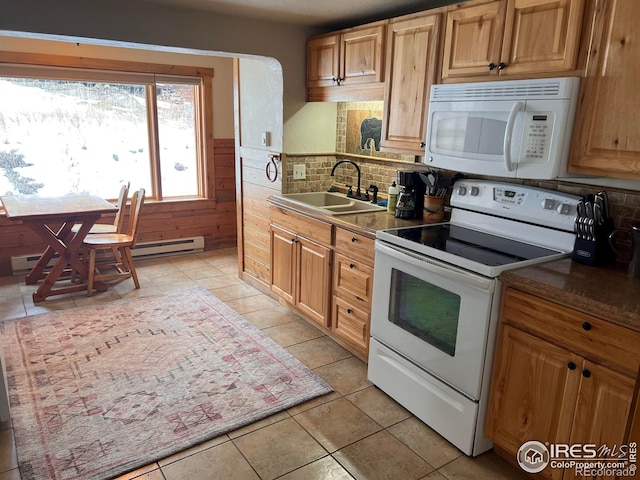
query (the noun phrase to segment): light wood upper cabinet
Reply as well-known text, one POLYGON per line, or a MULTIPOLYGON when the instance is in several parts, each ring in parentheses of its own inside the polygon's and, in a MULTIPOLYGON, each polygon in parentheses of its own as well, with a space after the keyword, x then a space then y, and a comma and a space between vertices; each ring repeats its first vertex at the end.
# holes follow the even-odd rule
POLYGON ((441 14, 417 15, 392 20, 388 26, 387 43, 385 92, 381 147, 386 150, 423 155, 426 138, 426 113, 428 109, 428 101, 431 84, 436 80, 440 22, 441 14))
POLYGON ((386 21, 383 21, 312 37, 307 42, 307 80, 308 96, 310 101, 317 100, 381 100, 382 98, 384 75, 384 44, 386 21))
POLYGON ((442 73, 442 79, 464 76, 495 75, 499 72, 495 67, 489 71, 488 67, 492 62, 496 67, 500 62, 503 34, 505 4, 502 0, 485 4, 469 6, 462 5, 454 10, 447 12, 446 18, 442 73))
POLYGON ((637 131, 637 126, 640 122, 640 98, 637 93, 640 76, 640 37, 638 32, 637 21, 640 16, 640 3, 636 0, 617 0, 597 3, 601 11, 596 17, 594 40, 590 55, 586 78, 582 78, 580 95, 575 120, 569 164, 570 172, 617 178, 640 179, 640 136, 637 131))
POLYGON ((447 13, 442 72, 442 80, 469 77, 512 76, 517 75, 524 76, 575 70, 577 62, 585 0, 501 0, 482 4, 474 3, 455 6, 447 13))
POLYGON ((383 47, 385 28, 385 24, 368 27, 360 27, 342 31, 340 44, 340 85, 348 85, 383 82, 383 47))
POLYGON ((340 76, 339 65, 340 35, 336 33, 310 38, 307 43, 307 87, 321 87, 337 85, 337 80, 340 76))
POLYGON ((507 66, 500 74, 512 75, 548 72, 560 72, 575 69, 580 39, 585 0, 508 0, 502 54, 502 60, 507 66))

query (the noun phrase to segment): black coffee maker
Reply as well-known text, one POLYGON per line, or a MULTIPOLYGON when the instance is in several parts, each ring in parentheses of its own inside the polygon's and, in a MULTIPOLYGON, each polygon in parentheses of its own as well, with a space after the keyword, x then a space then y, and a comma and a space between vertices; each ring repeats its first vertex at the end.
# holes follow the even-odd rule
POLYGON ((395 217, 403 219, 415 219, 422 218, 422 213, 424 202, 424 198, 426 186, 419 176, 419 172, 413 171, 407 171, 399 170, 397 173, 397 181, 400 191, 395 211, 395 217))

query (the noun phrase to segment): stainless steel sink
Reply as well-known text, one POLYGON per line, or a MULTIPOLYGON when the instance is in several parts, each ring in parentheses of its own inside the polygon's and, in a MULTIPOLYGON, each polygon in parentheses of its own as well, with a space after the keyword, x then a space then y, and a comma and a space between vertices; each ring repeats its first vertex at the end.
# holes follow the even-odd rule
POLYGON ((284 194, 281 196, 291 202, 299 204, 305 207, 314 209, 325 214, 332 215, 344 215, 358 213, 380 212, 387 211, 385 207, 380 206, 367 202, 347 197, 343 194, 328 192, 308 192, 306 193, 284 194))

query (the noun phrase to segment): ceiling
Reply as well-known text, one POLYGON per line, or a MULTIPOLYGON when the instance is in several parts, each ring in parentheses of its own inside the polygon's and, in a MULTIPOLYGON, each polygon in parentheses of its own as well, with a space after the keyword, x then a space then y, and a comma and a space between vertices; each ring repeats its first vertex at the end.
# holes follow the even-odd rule
POLYGON ((313 27, 336 28, 341 28, 427 9, 460 1, 461 0, 148 0, 156 3, 160 3, 174 7, 194 9, 216 13, 236 15, 313 27))

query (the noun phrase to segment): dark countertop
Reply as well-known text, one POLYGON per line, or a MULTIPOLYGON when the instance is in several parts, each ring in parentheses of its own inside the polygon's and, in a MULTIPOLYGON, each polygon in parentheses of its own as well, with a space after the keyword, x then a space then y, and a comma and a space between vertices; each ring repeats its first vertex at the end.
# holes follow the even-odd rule
POLYGON ((584 265, 574 262, 568 258, 507 271, 500 275, 500 280, 505 284, 583 312, 640 331, 640 280, 629 278, 625 269, 617 267, 596 267, 584 265))
POLYGON ((275 206, 291 209, 309 216, 335 225, 371 238, 375 238, 375 231, 380 230, 410 226, 419 225, 426 223, 422 219, 412 220, 406 220, 395 218, 393 214, 388 213, 384 211, 343 215, 330 215, 321 213, 314 209, 310 208, 306 208, 297 203, 290 202, 285 198, 278 195, 268 197, 268 201, 275 206))
MULTIPOLYGON (((500 275, 500 280, 505 284, 583 312, 640 331, 640 280, 632 279, 626 274, 626 270, 618 267, 595 267, 579 264, 568 258, 507 271, 500 275)), ((401 220, 386 212, 365 213, 335 216, 323 214, 311 208, 305 208, 277 195, 268 198, 271 204, 293 210, 366 236, 375 239, 375 231, 379 230, 424 224, 424 220, 401 220)))

